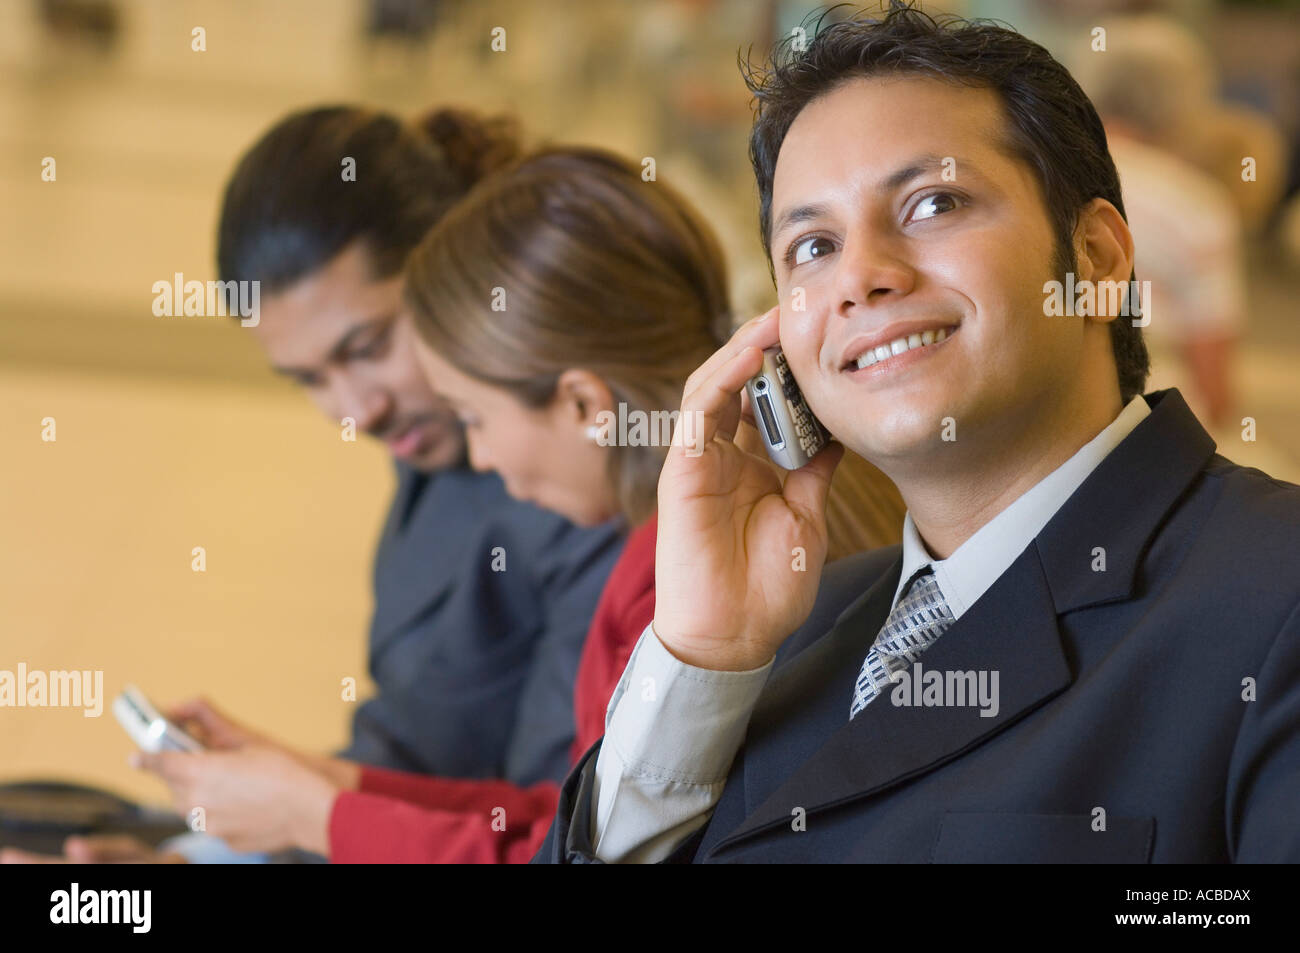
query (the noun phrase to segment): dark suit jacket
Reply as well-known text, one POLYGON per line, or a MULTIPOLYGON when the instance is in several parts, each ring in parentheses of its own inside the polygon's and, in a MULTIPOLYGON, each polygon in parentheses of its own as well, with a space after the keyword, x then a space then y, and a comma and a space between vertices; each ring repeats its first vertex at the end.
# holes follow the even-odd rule
MULTIPOLYGON (((920 658, 925 670, 999 671, 1000 710, 986 718, 974 707, 902 707, 881 696, 850 723, 847 712, 861 662, 887 615, 902 567, 898 546, 828 565, 823 585, 859 596, 829 630, 815 619, 796 633, 764 690, 713 816, 671 859, 707 862, 1199 862, 1300 860, 1300 488, 1224 460, 1176 390, 1147 395, 1153 411, 1094 471, 994 585, 920 658), (1095 569, 1097 547, 1105 549, 1105 570, 1095 569)), ((567 780, 556 822, 537 860, 590 861, 590 787, 597 745, 567 780)))
POLYGON ((616 524, 580 530, 557 515, 511 499, 497 476, 455 467, 430 477, 398 463, 398 486, 373 563, 375 604, 369 644, 369 670, 378 692, 355 713, 352 742, 341 755, 367 764, 450 777, 501 778, 523 785, 565 777, 574 733, 573 687, 580 654, 597 600, 623 544, 616 524), (504 550, 505 571, 493 571, 495 547, 504 550))

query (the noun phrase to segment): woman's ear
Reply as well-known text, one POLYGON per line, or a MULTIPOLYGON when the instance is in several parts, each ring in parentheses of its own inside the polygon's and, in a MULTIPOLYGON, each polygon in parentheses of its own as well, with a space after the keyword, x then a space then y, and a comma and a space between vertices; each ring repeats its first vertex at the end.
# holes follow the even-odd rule
POLYGON ((596 423, 601 411, 614 411, 614 395, 600 376, 584 369, 566 369, 558 378, 556 390, 555 406, 562 420, 568 420, 585 428, 596 423))

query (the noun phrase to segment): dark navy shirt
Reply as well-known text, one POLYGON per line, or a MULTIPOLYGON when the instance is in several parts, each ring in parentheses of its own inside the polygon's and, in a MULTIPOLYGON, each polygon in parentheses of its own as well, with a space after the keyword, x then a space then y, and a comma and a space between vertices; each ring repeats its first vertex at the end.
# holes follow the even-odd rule
POLYGON ((502 778, 521 785, 565 778, 574 733, 573 692, 579 658, 594 608, 623 543, 617 522, 582 530, 555 514, 509 498, 499 477, 459 467, 425 475, 399 462, 397 490, 378 546, 374 568, 375 607, 370 636, 368 667, 378 692, 355 713, 352 742, 341 756, 367 764, 448 777, 502 778))

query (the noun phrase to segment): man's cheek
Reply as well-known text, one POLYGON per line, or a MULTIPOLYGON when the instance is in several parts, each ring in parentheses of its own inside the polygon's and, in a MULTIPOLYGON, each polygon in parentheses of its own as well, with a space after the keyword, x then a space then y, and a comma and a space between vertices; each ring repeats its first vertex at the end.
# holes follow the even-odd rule
POLYGON ((818 368, 818 356, 823 342, 824 320, 809 311, 800 312, 788 310, 787 306, 783 304, 780 319, 779 337, 782 349, 798 381, 816 375, 818 368))
POLYGON ((841 394, 838 399, 824 388, 820 388, 817 393, 810 395, 805 394, 805 400, 813 415, 832 436, 837 436, 848 432, 853 419, 852 406, 841 394))
POLYGON ((781 334, 806 335, 813 326, 819 326, 824 323, 824 308, 821 307, 815 291, 799 286, 785 288, 781 293, 780 309, 781 334))

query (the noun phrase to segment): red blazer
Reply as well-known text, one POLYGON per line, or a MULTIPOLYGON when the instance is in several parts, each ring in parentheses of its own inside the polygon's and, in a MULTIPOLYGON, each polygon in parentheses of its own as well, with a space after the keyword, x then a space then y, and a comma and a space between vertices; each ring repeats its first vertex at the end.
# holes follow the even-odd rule
MULTIPOLYGON (((338 794, 329 821, 330 860, 339 863, 527 863, 541 846, 557 809, 559 786, 549 781, 523 788, 502 780, 454 780, 363 766, 358 790, 338 794)), ((575 683, 574 706, 576 733, 570 757, 574 764, 603 734, 607 704, 640 635, 653 619, 656 520, 653 516, 631 533, 597 604, 584 646, 575 683)))

